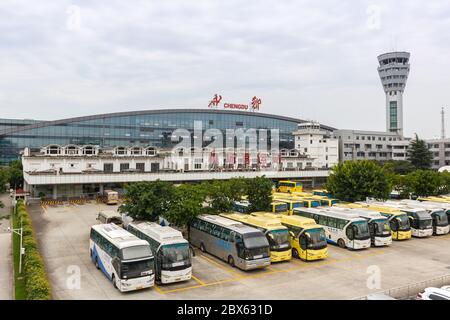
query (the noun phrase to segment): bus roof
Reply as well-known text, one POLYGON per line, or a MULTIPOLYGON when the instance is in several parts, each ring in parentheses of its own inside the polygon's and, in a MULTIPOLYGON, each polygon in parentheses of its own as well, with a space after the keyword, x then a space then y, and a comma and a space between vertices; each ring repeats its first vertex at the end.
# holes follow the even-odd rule
POLYGON ((310 208, 295 208, 294 211, 301 211, 308 212, 313 214, 322 215, 328 216, 336 218, 349 220, 356 221, 367 221, 356 214, 353 214, 345 213, 337 211, 329 211, 324 209, 310 208))
POLYGON ((252 227, 246 225, 240 222, 220 216, 216 215, 200 215, 196 218, 206 221, 225 227, 233 231, 243 234, 255 232, 260 232, 259 230, 252 227))
POLYGON ((383 205, 371 204, 370 204, 363 202, 359 202, 355 204, 361 204, 361 208, 365 208, 369 210, 376 211, 377 211, 384 214, 398 215, 405 214, 397 208, 392 207, 383 205))
POLYGON ((182 243, 187 243, 187 240, 184 239, 181 232, 171 227, 167 226, 162 226, 156 223, 151 222, 147 222, 133 223, 128 224, 151 238, 163 245, 165 244, 182 243))
MULTIPOLYGON (((421 208, 429 210, 441 210, 445 209, 443 207, 433 203, 424 203, 419 201, 413 200, 402 200, 401 203, 403 203, 407 205, 408 206, 412 206, 414 207, 421 208)), ((448 207, 450 208, 450 204, 448 207)))
POLYGON ((335 210, 338 212, 342 212, 352 214, 354 214, 360 217, 365 218, 370 220, 375 219, 388 219, 380 213, 380 212, 368 210, 364 208, 354 208, 356 209, 350 208, 330 207, 331 208, 327 208, 324 210, 330 211, 335 210))
POLYGON ((96 231, 107 239, 118 248, 121 249, 127 247, 145 245, 149 244, 144 240, 142 240, 130 233, 124 229, 112 223, 109 224, 102 224, 94 225, 90 227, 96 231))
POLYGON ((114 217, 118 217, 122 218, 121 214, 119 212, 112 210, 103 210, 98 213, 102 215, 105 217, 110 218, 114 217))
POLYGON ((286 229, 281 223, 278 219, 274 219, 274 218, 263 215, 258 215, 256 211, 255 214, 250 214, 252 215, 245 214, 233 213, 229 213, 221 214, 221 216, 241 222, 247 224, 260 228, 267 230, 286 229))
POLYGON ((271 204, 272 205, 286 204, 285 203, 283 200, 274 200, 276 201, 272 201, 271 204))

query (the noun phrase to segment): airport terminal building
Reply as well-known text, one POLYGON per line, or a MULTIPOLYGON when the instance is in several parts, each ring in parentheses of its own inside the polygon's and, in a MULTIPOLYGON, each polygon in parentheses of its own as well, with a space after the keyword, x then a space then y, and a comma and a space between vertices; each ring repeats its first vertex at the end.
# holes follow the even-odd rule
MULTIPOLYGON (((266 176, 275 180, 284 179, 299 179, 308 184, 320 183, 328 176, 330 167, 338 161, 337 150, 331 149, 329 160, 323 161, 296 147, 294 134, 301 124, 308 125, 307 121, 289 117, 246 111, 208 108, 204 109, 172 109, 111 113, 51 121, 21 120, 0 120, 0 165, 21 158, 24 166, 24 189, 33 197, 57 199, 65 199, 88 195, 92 197, 109 187, 120 191, 126 183, 137 181, 153 181, 157 179, 176 182, 218 179, 228 179, 239 176, 245 177, 266 176), (250 128, 255 130, 256 150, 250 150, 250 137, 231 137, 233 149, 230 154, 228 130, 236 131, 240 129, 247 133, 250 128), (200 136, 200 145, 194 143, 190 150, 180 150, 173 148, 185 139, 192 142, 200 136), (223 148, 210 147, 221 135, 223 139, 223 148), (239 146, 239 141, 244 140, 243 150, 239 146)), ((319 124, 323 134, 331 136, 335 128, 319 124)))
MULTIPOLYGON (((166 148, 170 148, 179 142, 173 142, 172 135, 173 131, 177 129, 188 129, 193 135, 195 122, 201 122, 202 130, 213 129, 218 129, 224 132, 228 129, 279 129, 279 148, 294 149, 294 138, 292 134, 304 120, 281 116, 248 111, 211 109, 164 109, 103 114, 52 121, 20 120, 0 119, 0 166, 20 157, 20 153, 27 147, 34 151, 39 151, 42 147, 54 144, 63 146, 70 145, 93 145, 101 147, 130 146, 166 148)), ((331 131, 335 129, 327 126, 322 126, 322 130, 331 131)), ((209 144, 206 138, 205 144, 209 144)))

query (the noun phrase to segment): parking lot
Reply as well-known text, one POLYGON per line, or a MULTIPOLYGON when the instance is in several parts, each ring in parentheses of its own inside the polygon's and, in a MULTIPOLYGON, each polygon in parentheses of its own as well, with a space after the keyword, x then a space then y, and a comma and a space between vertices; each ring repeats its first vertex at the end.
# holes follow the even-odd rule
POLYGON ((100 210, 117 208, 103 204, 90 203, 81 205, 76 204, 52 206, 31 205, 29 209, 47 268, 55 299, 350 299, 372 293, 444 275, 450 274, 450 235, 421 239, 413 239, 402 242, 394 242, 390 247, 376 248, 360 251, 352 251, 329 245, 329 258, 322 261, 306 262, 294 259, 290 261, 272 265, 265 269, 245 272, 232 267, 212 256, 196 250, 196 255, 193 259, 193 276, 191 281, 168 285, 157 285, 149 290, 127 293, 121 293, 113 288, 112 284, 92 263, 89 256, 89 236, 90 226, 96 223, 96 215, 100 210))

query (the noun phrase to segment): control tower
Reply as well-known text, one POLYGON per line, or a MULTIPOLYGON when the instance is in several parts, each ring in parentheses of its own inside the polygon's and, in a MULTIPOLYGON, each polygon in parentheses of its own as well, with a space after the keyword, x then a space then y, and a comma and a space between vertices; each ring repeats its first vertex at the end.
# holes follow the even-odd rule
POLYGON ((389 52, 378 56, 379 65, 378 67, 378 71, 386 97, 386 127, 388 132, 393 132, 403 136, 403 94, 409 73, 410 67, 409 60, 410 56, 410 52, 389 52))

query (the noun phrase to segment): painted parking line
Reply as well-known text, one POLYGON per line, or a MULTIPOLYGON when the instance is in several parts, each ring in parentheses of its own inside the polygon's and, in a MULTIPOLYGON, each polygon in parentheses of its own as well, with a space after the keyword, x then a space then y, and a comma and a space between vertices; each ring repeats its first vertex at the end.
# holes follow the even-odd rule
MULTIPOLYGON (((380 255, 384 253, 384 251, 378 250, 377 251, 369 254, 352 256, 348 258, 338 259, 328 258, 324 260, 311 263, 307 263, 294 260, 290 260, 296 265, 286 269, 273 269, 262 273, 246 275, 239 275, 233 278, 216 281, 194 285, 185 287, 166 290, 157 289, 158 293, 166 294, 190 290, 198 288, 207 287, 227 283, 235 282, 241 280, 258 278, 272 274, 285 273, 292 271, 298 270, 302 269, 317 268, 324 266, 335 264, 346 261, 350 261, 364 259, 367 257, 370 257, 380 255)), ((199 255, 205 258, 213 264, 218 265, 224 270, 231 271, 211 259, 207 258, 202 255, 199 255)))
POLYGON ((193 279, 198 283, 201 285, 205 285, 205 282, 202 281, 193 275, 191 275, 192 279, 193 279))
POLYGON ((204 259, 221 269, 229 273, 231 273, 238 276, 242 276, 240 274, 232 269, 228 265, 227 267, 215 261, 210 258, 207 257, 203 254, 199 254, 199 258, 200 257, 204 259))

